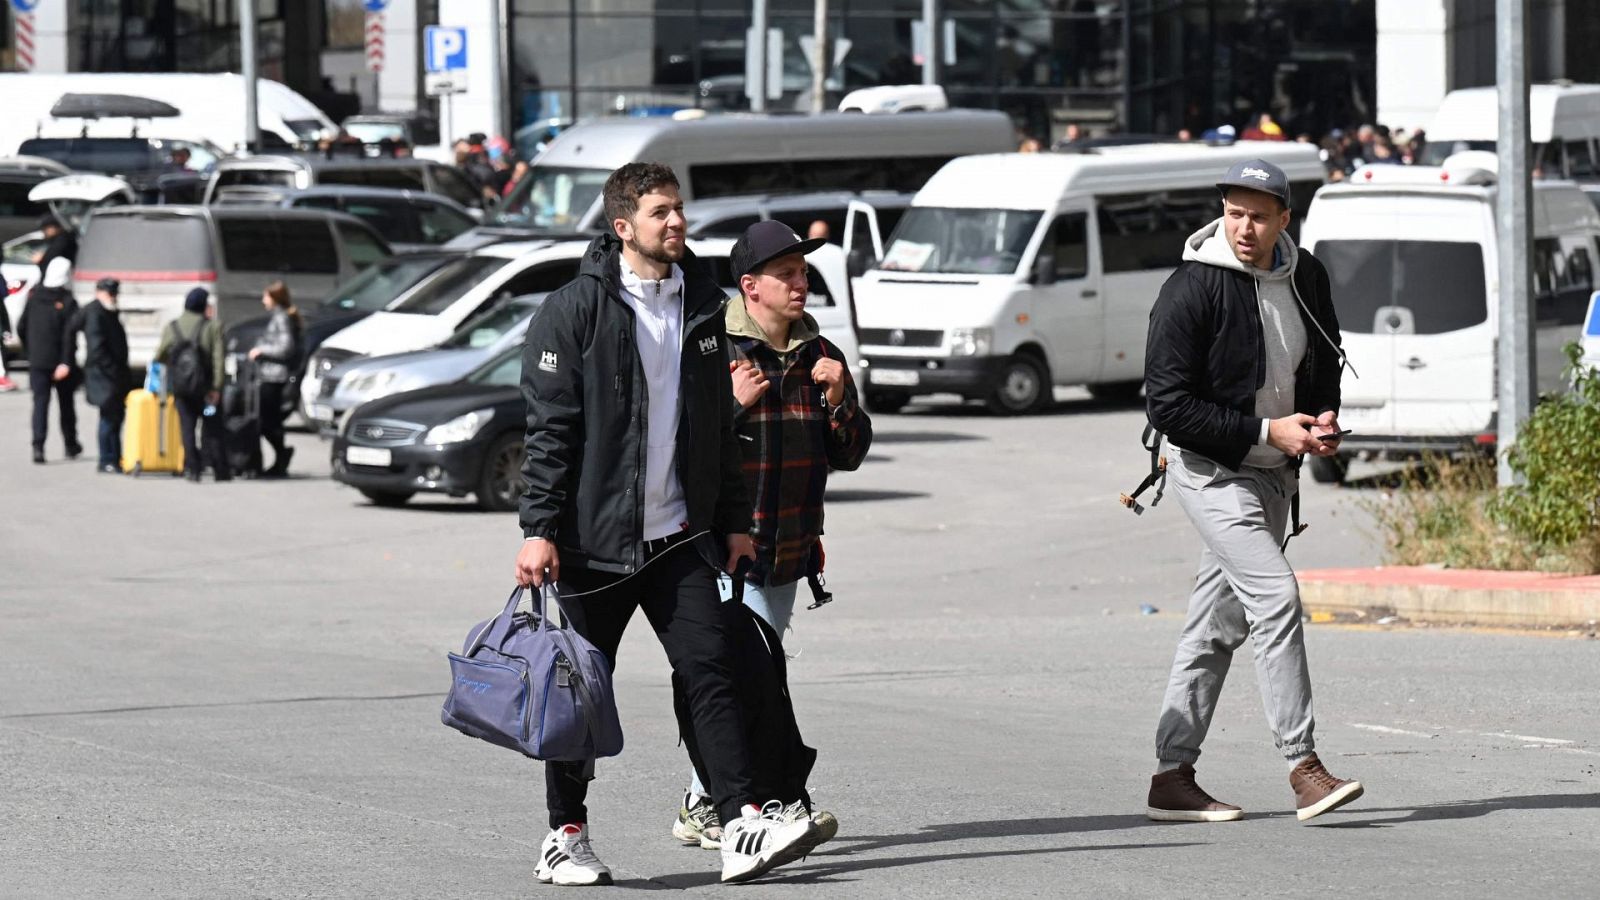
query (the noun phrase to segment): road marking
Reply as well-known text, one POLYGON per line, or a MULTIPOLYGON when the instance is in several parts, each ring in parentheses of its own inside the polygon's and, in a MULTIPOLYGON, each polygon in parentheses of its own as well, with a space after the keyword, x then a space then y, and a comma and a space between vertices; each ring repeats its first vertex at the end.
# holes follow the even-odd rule
POLYGON ((1498 733, 1478 733, 1482 736, 1494 738, 1507 738, 1530 743, 1554 745, 1568 745, 1576 743, 1571 740, 1521 735, 1505 732, 1498 733))
POLYGON ((1350 727, 1379 733, 1432 738, 1438 736, 1434 733, 1413 731, 1378 725, 1358 723, 1350 723, 1350 727))

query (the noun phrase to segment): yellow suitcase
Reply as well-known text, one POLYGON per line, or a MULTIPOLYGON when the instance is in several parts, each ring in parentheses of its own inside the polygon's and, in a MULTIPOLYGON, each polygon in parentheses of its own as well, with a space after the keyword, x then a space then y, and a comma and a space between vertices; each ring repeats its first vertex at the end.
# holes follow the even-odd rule
POLYGON ((126 415, 123 439, 123 456, 121 464, 124 471, 135 475, 154 472, 168 472, 180 475, 183 471, 184 453, 180 433, 180 422, 174 399, 170 396, 163 398, 147 390, 140 389, 128 393, 126 401, 126 415))

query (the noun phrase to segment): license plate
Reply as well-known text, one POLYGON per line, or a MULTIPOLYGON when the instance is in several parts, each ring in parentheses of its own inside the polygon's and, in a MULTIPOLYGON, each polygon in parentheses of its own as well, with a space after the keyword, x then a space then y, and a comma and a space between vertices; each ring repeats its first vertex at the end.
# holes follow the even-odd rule
POLYGON ((891 386, 915 386, 919 384, 919 374, 916 370, 904 369, 880 369, 874 368, 869 370, 869 378, 872 384, 891 386))
MULTIPOLYGON (((314 404, 310 406, 310 418, 316 421, 321 422, 330 423, 334 421, 334 413, 331 406, 324 404, 314 404)), ((351 448, 353 450, 362 449, 364 448, 351 448)))
POLYGON ((351 465, 356 465, 378 467, 387 467, 391 465, 392 459, 392 451, 386 448, 374 448, 351 446, 346 449, 346 462, 351 465))

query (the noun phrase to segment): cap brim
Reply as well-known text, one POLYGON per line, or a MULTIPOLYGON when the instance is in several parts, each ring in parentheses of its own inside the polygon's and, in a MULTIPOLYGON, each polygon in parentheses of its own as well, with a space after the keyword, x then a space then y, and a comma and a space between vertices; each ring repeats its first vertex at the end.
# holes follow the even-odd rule
POLYGON ((829 242, 824 238, 815 238, 813 239, 806 239, 779 249, 760 258, 750 263, 739 276, 755 271, 771 261, 785 256, 798 254, 805 256, 829 242))
POLYGON ((1250 183, 1221 181, 1215 185, 1221 194, 1225 197, 1229 189, 1235 188, 1244 190, 1248 190, 1274 197, 1288 206, 1288 200, 1284 195, 1266 188, 1258 183, 1250 183))

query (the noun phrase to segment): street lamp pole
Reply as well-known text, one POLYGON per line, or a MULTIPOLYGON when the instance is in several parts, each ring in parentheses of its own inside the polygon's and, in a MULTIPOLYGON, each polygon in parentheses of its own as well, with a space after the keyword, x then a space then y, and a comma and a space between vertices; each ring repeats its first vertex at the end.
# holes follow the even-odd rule
POLYGON ((239 0, 241 69, 245 90, 245 150, 251 154, 259 149, 259 133, 257 95, 258 61, 257 54, 257 25, 255 0, 239 0))
POLYGON ((939 83, 939 65, 941 58, 941 34, 939 18, 939 0, 923 0, 923 9, 924 55, 922 69, 922 84, 927 85, 935 85, 939 83))
POLYGON ((1499 457, 1496 481, 1503 488, 1516 481, 1505 454, 1515 445, 1520 424, 1532 414, 1535 379, 1534 335, 1531 311, 1532 191, 1529 163, 1530 138, 1526 0, 1496 0, 1498 120, 1497 249, 1499 276, 1497 365, 1499 373, 1497 416, 1499 457))
POLYGON ((750 108, 752 112, 766 112, 767 77, 768 17, 767 0, 753 0, 752 15, 752 26, 750 40, 754 45, 747 50, 754 55, 746 57, 754 60, 746 80, 753 82, 753 89, 749 90, 750 108))
POLYGON ((825 106, 826 74, 828 70, 829 54, 827 48, 827 27, 828 5, 827 0, 816 0, 814 16, 814 41, 812 65, 812 88, 811 113, 815 115, 823 112, 825 106))

